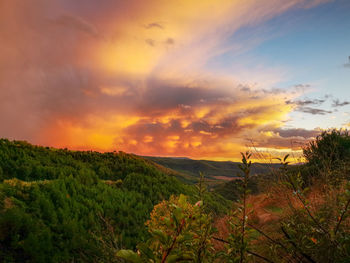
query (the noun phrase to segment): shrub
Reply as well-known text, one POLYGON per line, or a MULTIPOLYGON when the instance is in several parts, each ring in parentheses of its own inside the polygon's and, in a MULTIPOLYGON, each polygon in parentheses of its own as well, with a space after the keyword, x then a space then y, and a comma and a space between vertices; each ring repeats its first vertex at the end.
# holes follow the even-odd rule
POLYGON ((312 168, 314 170, 313 174, 322 174, 327 175, 332 174, 340 169, 344 168, 344 164, 350 161, 350 134, 348 130, 334 130, 325 131, 320 134, 315 140, 310 142, 303 150, 303 154, 307 162, 307 166, 312 168))
POLYGON ((172 196, 169 201, 164 201, 155 206, 151 214, 151 219, 147 222, 148 230, 151 234, 151 238, 147 242, 139 244, 137 253, 130 250, 120 250, 116 255, 130 262, 180 262, 213 262, 215 252, 212 245, 211 239, 213 231, 211 225, 210 216, 204 213, 202 208, 203 202, 199 201, 194 205, 190 204, 184 194, 177 197, 172 196))

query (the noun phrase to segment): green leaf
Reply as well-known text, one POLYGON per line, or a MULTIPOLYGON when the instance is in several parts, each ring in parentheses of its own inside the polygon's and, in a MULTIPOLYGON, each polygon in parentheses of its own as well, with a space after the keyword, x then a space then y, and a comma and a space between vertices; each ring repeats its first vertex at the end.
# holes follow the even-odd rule
POLYGON ((136 263, 140 263, 142 262, 140 256, 139 258, 138 254, 131 250, 119 250, 116 255, 116 256, 124 259, 130 262, 136 263))

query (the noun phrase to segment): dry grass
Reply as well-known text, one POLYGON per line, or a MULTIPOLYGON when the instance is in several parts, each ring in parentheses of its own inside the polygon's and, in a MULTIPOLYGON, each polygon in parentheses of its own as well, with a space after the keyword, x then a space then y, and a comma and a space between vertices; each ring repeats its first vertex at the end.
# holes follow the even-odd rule
MULTIPOLYGON (((267 237, 262 234, 263 232, 275 240, 280 240, 283 236, 280 230, 281 222, 291 216, 297 211, 305 211, 303 204, 293 191, 283 184, 277 184, 270 187, 268 192, 249 196, 247 202, 249 205, 249 217, 248 223, 251 228, 255 228, 259 230, 251 243, 257 251, 264 251, 261 253, 266 253, 272 243, 267 237)), ((313 185, 304 197, 307 200, 308 208, 312 214, 316 214, 322 209, 329 211, 329 229, 334 229, 339 219, 339 212, 342 208, 339 202, 339 196, 346 190, 342 186, 337 188, 326 185, 320 182, 313 185)), ((229 220, 232 220, 228 215, 217 219, 214 224, 218 231, 216 236, 226 240, 230 233, 229 220)), ((214 241, 214 246, 217 251, 223 250, 224 246, 223 242, 214 241)), ((345 228, 350 229, 350 218, 346 218, 342 224, 345 228)))

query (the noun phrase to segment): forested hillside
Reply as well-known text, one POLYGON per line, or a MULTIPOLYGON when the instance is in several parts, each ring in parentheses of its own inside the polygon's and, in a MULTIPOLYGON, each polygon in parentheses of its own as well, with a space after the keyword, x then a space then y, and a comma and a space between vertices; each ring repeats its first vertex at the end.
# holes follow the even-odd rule
MULTIPOLYGON (((195 200, 196 191, 194 187, 182 183, 173 176, 166 174, 167 169, 162 169, 139 157, 121 152, 106 153, 74 151, 35 146, 24 142, 1 139, 0 147, 0 262, 37 262, 112 261, 115 257, 111 251, 118 247, 133 248, 141 240, 147 239, 149 235, 146 229, 145 224, 154 205, 174 195, 184 194, 195 200)), ((216 213, 225 213, 230 203, 218 195, 209 192, 205 197, 211 205, 208 209, 216 213)))

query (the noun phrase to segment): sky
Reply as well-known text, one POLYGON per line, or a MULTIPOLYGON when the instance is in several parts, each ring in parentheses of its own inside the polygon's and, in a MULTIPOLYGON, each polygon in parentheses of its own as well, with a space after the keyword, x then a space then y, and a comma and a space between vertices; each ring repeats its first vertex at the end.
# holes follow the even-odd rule
POLYGON ((302 145, 313 139, 325 128, 350 128, 350 1, 346 0, 172 0, 98 0, 0 0, 0 137, 27 141, 34 144, 77 150, 122 151, 141 155, 190 157, 195 159, 238 160, 241 152, 249 149, 267 158, 288 153, 300 154, 302 145))

